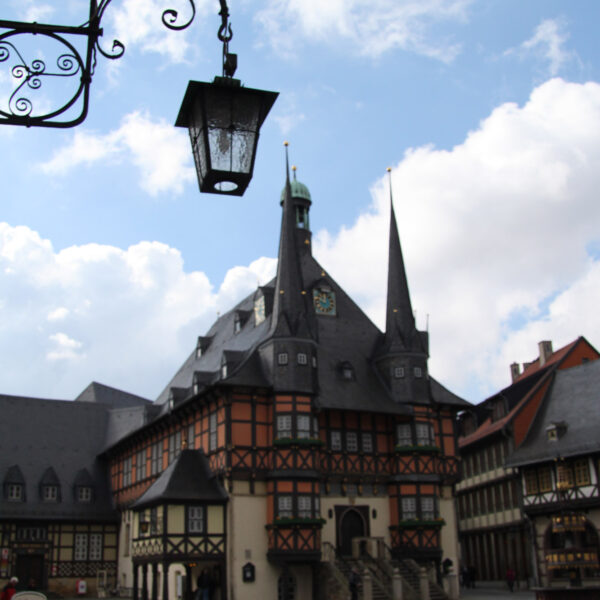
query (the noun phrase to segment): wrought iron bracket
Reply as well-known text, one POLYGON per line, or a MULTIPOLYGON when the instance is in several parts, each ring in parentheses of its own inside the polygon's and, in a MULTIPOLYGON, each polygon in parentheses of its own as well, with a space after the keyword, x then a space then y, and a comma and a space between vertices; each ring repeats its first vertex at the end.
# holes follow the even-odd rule
MULTIPOLYGON (((89 21, 79 26, 67 26, 0 20, 0 66, 5 63, 12 77, 13 90, 7 96, 7 100, 0 100, 0 124, 58 128, 75 127, 84 121, 88 113, 90 87, 96 64, 97 52, 112 60, 121 58, 126 50, 124 44, 114 38, 110 52, 101 47, 100 39, 103 34, 101 22, 105 12, 112 0, 90 0, 89 21), (55 78, 70 78, 73 83, 71 95, 58 107, 46 108, 46 97, 40 102, 37 110, 27 92, 41 89, 44 82, 48 82, 55 78), (57 46, 56 68, 48 66, 45 58, 36 57, 27 61, 25 48, 19 48, 18 42, 24 36, 41 36, 57 46), (83 37, 87 39, 85 51, 78 49, 75 42, 83 37)), ((162 14, 162 24, 172 30, 179 31, 188 28, 195 18, 196 10, 194 0, 189 0, 192 15, 185 21, 179 23, 179 12, 173 9, 165 9, 162 14)), ((222 10, 224 5, 226 1, 220 0, 222 10)))

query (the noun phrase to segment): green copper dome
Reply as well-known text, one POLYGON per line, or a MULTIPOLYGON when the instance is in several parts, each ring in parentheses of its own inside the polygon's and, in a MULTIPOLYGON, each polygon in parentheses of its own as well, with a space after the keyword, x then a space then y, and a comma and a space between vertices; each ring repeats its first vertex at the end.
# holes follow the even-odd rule
MULTIPOLYGON (((304 199, 310 202, 311 200, 311 196, 307 186, 300 182, 295 179, 290 182, 291 188, 291 192, 292 198, 299 198, 304 199)), ((281 202, 283 202, 285 194, 285 186, 281 193, 281 202)))

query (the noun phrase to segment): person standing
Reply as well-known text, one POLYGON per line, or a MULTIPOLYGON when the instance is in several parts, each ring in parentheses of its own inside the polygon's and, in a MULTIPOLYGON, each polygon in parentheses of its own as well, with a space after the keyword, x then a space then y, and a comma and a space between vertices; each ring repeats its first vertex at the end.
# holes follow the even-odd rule
POLYGON ((18 577, 12 577, 9 581, 4 587, 0 595, 0 600, 11 600, 12 596, 16 593, 16 586, 18 583, 18 577))
POLYGON ((514 585, 516 577, 515 571, 511 568, 513 567, 508 567, 506 573, 506 579, 508 587, 511 593, 514 591, 514 585))
POLYGON ((351 600, 358 600, 358 590, 360 581, 360 577, 356 569, 352 569, 349 579, 349 587, 351 595, 351 600))

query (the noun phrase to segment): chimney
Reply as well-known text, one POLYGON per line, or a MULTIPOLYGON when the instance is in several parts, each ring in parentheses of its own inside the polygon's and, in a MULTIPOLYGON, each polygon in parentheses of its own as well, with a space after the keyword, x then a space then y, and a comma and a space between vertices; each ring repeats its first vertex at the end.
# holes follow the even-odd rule
POLYGON ((552 341, 541 341, 538 343, 539 351, 539 366, 541 367, 545 365, 547 361, 553 353, 552 345, 552 341))
POLYGON ((510 365, 511 379, 513 383, 517 380, 521 373, 519 364, 515 362, 514 362, 510 365))

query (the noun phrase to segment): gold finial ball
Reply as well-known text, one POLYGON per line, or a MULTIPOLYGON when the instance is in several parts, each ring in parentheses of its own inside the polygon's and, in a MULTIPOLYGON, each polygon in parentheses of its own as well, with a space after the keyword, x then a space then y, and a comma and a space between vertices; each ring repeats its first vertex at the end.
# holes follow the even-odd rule
POLYGON ((294 173, 297 169, 298 168, 294 165, 292 165, 292 171, 294 171, 294 173))
POLYGON ((288 141, 284 141, 284 145, 285 147, 289 146, 289 142, 288 141))
POLYGON ((389 173, 392 171, 391 167, 387 167, 386 171, 389 173))

